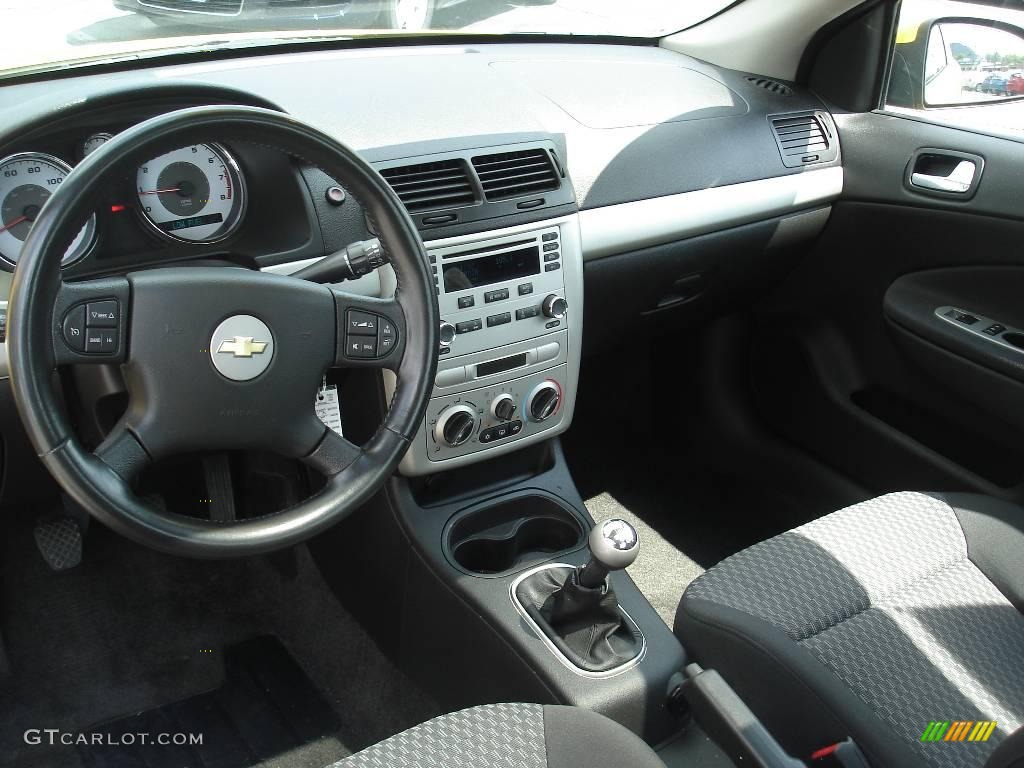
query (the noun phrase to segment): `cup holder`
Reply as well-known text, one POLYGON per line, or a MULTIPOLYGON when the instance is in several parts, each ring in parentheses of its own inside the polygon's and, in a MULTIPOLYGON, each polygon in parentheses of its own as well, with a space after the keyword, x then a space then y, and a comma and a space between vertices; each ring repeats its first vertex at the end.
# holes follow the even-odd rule
POLYGON ((459 513, 449 525, 446 540, 446 549, 450 559, 465 571, 480 575, 496 575, 512 572, 576 549, 583 545, 585 537, 584 527, 576 514, 561 504, 545 496, 528 495, 459 513))

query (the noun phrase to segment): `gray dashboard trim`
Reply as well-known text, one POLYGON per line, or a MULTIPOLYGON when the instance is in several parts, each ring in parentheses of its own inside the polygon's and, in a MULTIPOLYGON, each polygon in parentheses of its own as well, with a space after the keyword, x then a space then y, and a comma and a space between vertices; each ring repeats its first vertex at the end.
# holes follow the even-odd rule
POLYGON ((843 188, 843 168, 830 167, 797 174, 758 180, 585 210, 579 213, 583 253, 585 261, 670 242, 819 205, 839 197, 843 188))

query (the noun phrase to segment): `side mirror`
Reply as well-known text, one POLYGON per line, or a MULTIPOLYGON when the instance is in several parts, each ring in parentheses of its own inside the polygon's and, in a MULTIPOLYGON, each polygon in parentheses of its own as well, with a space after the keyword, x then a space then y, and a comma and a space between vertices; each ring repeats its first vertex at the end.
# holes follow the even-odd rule
POLYGON ((1024 30, 1002 20, 958 17, 927 20, 911 26, 902 26, 898 32, 887 100, 888 104, 921 109, 987 103, 1024 96, 1024 30))

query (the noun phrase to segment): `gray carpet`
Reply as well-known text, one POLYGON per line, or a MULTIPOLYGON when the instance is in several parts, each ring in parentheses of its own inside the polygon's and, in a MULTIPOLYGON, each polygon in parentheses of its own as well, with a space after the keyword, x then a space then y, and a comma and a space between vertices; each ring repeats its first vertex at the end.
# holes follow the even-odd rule
POLYGON ((224 680, 223 648, 256 635, 276 636, 337 713, 341 726, 336 734, 287 757, 290 768, 319 768, 439 713, 435 704, 385 657, 372 640, 335 599, 304 546, 276 555, 224 562, 189 561, 145 550, 94 525, 88 538, 84 563, 68 572, 53 573, 43 564, 28 530, 12 531, 2 544, 0 568, 0 619, 10 655, 11 673, 0 679, 0 751, 5 766, 81 766, 74 748, 27 746, 21 736, 28 728, 58 728, 77 733, 106 722, 218 688, 224 680))
POLYGON ((677 606, 687 585, 695 578, 704 572, 704 568, 685 554, 644 521, 606 491, 584 501, 588 510, 597 523, 612 518, 624 518, 637 529, 641 545, 637 561, 626 570, 638 587, 651 603, 668 626, 672 628, 677 606))

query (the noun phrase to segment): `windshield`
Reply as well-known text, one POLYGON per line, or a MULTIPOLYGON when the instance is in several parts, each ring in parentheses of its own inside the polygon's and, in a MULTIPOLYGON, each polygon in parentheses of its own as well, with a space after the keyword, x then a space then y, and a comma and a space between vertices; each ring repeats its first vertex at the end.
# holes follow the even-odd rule
POLYGON ((306 39, 352 38, 379 35, 424 35, 451 34, 500 35, 518 33, 658 37, 697 24, 731 4, 731 0, 477 0, 0 0, 0 25, 9 32, 0 48, 0 76, 98 61, 157 55, 185 50, 208 50, 269 45, 306 39))

